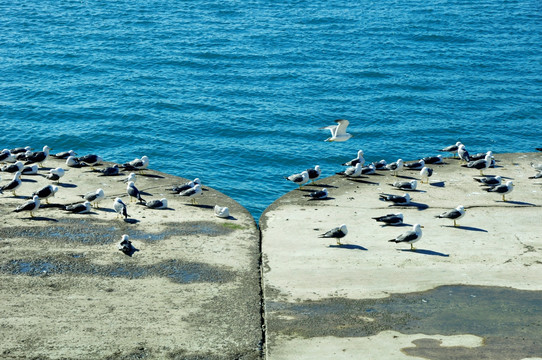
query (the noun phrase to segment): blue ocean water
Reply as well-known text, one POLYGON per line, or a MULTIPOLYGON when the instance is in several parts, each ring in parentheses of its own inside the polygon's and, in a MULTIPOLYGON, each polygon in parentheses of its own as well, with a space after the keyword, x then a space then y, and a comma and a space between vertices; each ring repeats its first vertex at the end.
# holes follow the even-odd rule
POLYGON ((325 177, 343 169, 339 164, 354 157, 363 148, 367 160, 413 159, 435 154, 437 149, 461 140, 470 151, 523 152, 542 146, 542 3, 538 0, 330 1, 202 0, 168 1, 152 0, 108 1, 86 0, 0 0, 0 148, 30 145, 38 149, 47 144, 59 151, 74 149, 80 154, 96 153, 110 161, 123 162, 147 154, 151 160, 150 168, 188 178, 200 177, 203 183, 227 194, 242 204, 258 219, 262 211, 277 198, 296 187, 282 177, 319 164, 325 177), (329 131, 318 129, 338 118, 349 118, 352 139, 344 143, 324 143, 329 131))

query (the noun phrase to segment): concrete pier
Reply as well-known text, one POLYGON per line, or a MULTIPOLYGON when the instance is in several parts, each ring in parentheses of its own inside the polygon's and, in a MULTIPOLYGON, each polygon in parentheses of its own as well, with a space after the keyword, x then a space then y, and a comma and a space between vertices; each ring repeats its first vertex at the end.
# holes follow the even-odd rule
MULTIPOLYGON (((168 198, 168 209, 149 209, 130 200, 126 192, 126 184, 119 180, 127 175, 107 177, 86 167, 80 169, 68 168, 62 160, 49 159, 37 175, 24 176, 15 198, 9 191, 0 196, 0 210, 3 220, 0 226, 0 358, 87 359, 169 358, 174 359, 259 359, 262 353, 259 258, 259 231, 252 216, 234 200, 206 186, 194 206, 189 199, 172 194, 167 189, 189 180, 149 170, 137 173, 136 185, 145 200, 168 198), (44 177, 48 170, 59 166, 69 170, 60 180, 58 192, 34 214, 12 212, 35 191, 52 182, 44 177), (64 205, 83 201, 81 195, 99 188, 104 189, 105 197, 89 214, 71 214, 63 210, 64 205), (122 234, 128 234, 136 250, 130 258, 117 249, 122 234), (129 219, 119 219, 113 209, 114 197, 121 197, 128 207, 129 219), (215 217, 213 207, 217 205, 229 207, 231 216, 227 219, 215 217)), ((6 184, 13 175, 2 173, 2 184, 6 184)))
MULTIPOLYGON (((501 351, 484 347, 486 333, 468 327, 462 332, 446 335, 447 329, 435 327, 426 333, 410 334, 408 330, 397 331, 398 323, 412 324, 413 318, 408 310, 400 311, 389 304, 396 304, 394 296, 424 292, 446 285, 502 287, 537 291, 533 306, 542 306, 542 282, 540 278, 542 267, 542 234, 541 229, 542 179, 527 179, 535 174, 529 162, 542 162, 542 154, 496 154, 496 167, 485 170, 485 175, 501 175, 504 181, 511 179, 516 186, 503 202, 501 195, 487 192, 472 177, 479 177, 479 170, 461 167, 457 159, 445 159, 445 165, 428 165, 435 170, 428 184, 419 184, 415 191, 408 191, 413 200, 409 206, 394 206, 379 200, 379 193, 403 194, 407 192, 394 189, 390 184, 398 180, 420 179, 419 171, 403 170, 397 178, 387 171, 357 179, 350 179, 337 175, 293 191, 280 198, 265 211, 261 220, 266 330, 267 359, 411 359, 405 348, 416 348, 416 342, 421 341, 415 353, 423 358, 450 359, 459 346, 463 358, 480 358, 480 354, 492 350, 496 359, 527 358, 542 354, 542 347, 530 335, 520 340, 512 336, 507 339, 492 334, 510 349, 501 351), (415 244, 417 251, 411 251, 409 245, 387 242, 418 224, 424 225, 422 238, 415 244), (404 213, 404 226, 384 226, 370 218, 398 212, 404 213), (439 214, 463 204, 468 211, 455 228, 452 220, 436 218, 439 214), (334 239, 319 238, 320 234, 346 223, 348 232, 339 245, 334 239), (303 197, 307 192, 328 188, 330 199, 317 201, 303 197), (525 357, 518 351, 518 345, 525 350, 525 357), (385 321, 387 316, 396 316, 396 320, 385 321)), ((531 328, 539 337, 542 318, 539 310, 532 319, 531 328)), ((496 314, 493 321, 498 322, 500 317, 496 314)))

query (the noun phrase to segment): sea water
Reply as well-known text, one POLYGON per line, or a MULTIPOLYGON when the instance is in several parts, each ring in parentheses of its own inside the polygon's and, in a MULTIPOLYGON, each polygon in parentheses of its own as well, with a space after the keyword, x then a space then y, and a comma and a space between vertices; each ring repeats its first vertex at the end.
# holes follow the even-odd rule
POLYGON ((86 0, 40 0, 12 1, 0 0, 0 147, 31 146, 38 149, 46 144, 58 151, 73 149, 79 154, 97 153, 108 161, 123 162, 145 155, 150 156, 150 168, 191 179, 196 178, 240 202, 257 218, 276 198, 297 187, 283 177, 320 164, 324 177, 344 169, 340 164, 354 157, 362 148, 368 161, 405 159, 412 160, 437 153, 438 149, 461 140, 470 152, 528 152, 542 146, 542 3, 538 0, 330 1, 202 0, 168 1, 152 0, 108 1, 86 0), (319 129, 340 118, 350 119, 349 131, 355 137, 343 143, 324 143, 330 131, 319 129))

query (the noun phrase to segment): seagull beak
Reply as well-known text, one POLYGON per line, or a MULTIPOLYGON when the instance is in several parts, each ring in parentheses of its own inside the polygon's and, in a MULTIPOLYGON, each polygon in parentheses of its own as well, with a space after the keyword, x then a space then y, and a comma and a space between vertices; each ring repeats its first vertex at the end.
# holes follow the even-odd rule
POLYGON ((422 228, 424 228, 424 226, 419 226, 422 228))

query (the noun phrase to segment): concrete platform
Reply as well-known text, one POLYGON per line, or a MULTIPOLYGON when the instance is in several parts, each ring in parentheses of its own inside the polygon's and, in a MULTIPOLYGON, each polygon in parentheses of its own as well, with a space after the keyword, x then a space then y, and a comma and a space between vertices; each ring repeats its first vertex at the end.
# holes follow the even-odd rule
POLYGON ((529 162, 542 163, 542 153, 496 154, 497 166, 486 171, 485 175, 498 175, 514 181, 515 188, 504 203, 500 195, 487 192, 472 178, 480 174, 477 170, 461 167, 457 159, 446 159, 446 165, 429 165, 435 170, 429 184, 418 184, 417 190, 409 192, 414 202, 409 206, 392 206, 379 200, 379 193, 404 194, 388 185, 396 180, 419 179, 419 172, 404 170, 397 179, 387 171, 355 180, 337 176, 319 180, 301 190, 294 190, 280 198, 265 211, 261 218, 266 337, 266 354, 268 359, 473 359, 509 359, 542 358, 542 344, 538 340, 542 334, 542 226, 542 179, 527 179, 535 174, 529 162), (422 239, 415 245, 418 251, 411 251, 409 244, 397 244, 387 241, 408 230, 416 223, 424 226, 422 239), (404 213, 405 226, 383 226, 370 218, 397 212, 404 213), (468 211, 455 228, 451 220, 435 218, 439 214, 462 204, 468 211), (321 234, 344 223, 350 230, 340 246, 332 239, 318 238, 321 234), (330 200, 312 201, 302 195, 324 187, 329 190, 330 200))
MULTIPOLYGON (((49 159, 37 175, 23 176, 23 183, 15 198, 9 191, 0 196, 0 213, 3 219, 0 228, 0 358, 89 359, 167 358, 172 359, 259 359, 262 354, 262 323, 260 311, 259 231, 251 215, 234 200, 204 185, 204 194, 197 199, 198 205, 191 205, 190 200, 170 194, 167 188, 189 180, 149 170, 137 175, 136 185, 148 200, 166 197, 170 203, 168 209, 152 210, 129 200, 121 177, 103 177, 87 168, 77 169, 71 168, 61 180, 58 193, 31 218, 28 213, 12 212, 34 191, 51 182, 43 177, 49 168, 61 166, 67 169, 64 161, 49 159), (80 195, 103 188, 106 198, 89 214, 74 215, 63 211, 62 205, 81 201, 80 195), (128 203, 128 221, 118 218, 112 207, 113 199, 118 196, 128 203), (119 251, 117 245, 123 234, 128 234, 137 251, 130 257, 119 251), (216 218, 213 208, 216 204, 229 207, 232 216, 228 219, 216 218)), ((6 184, 13 175, 2 173, 2 184, 6 184)))

